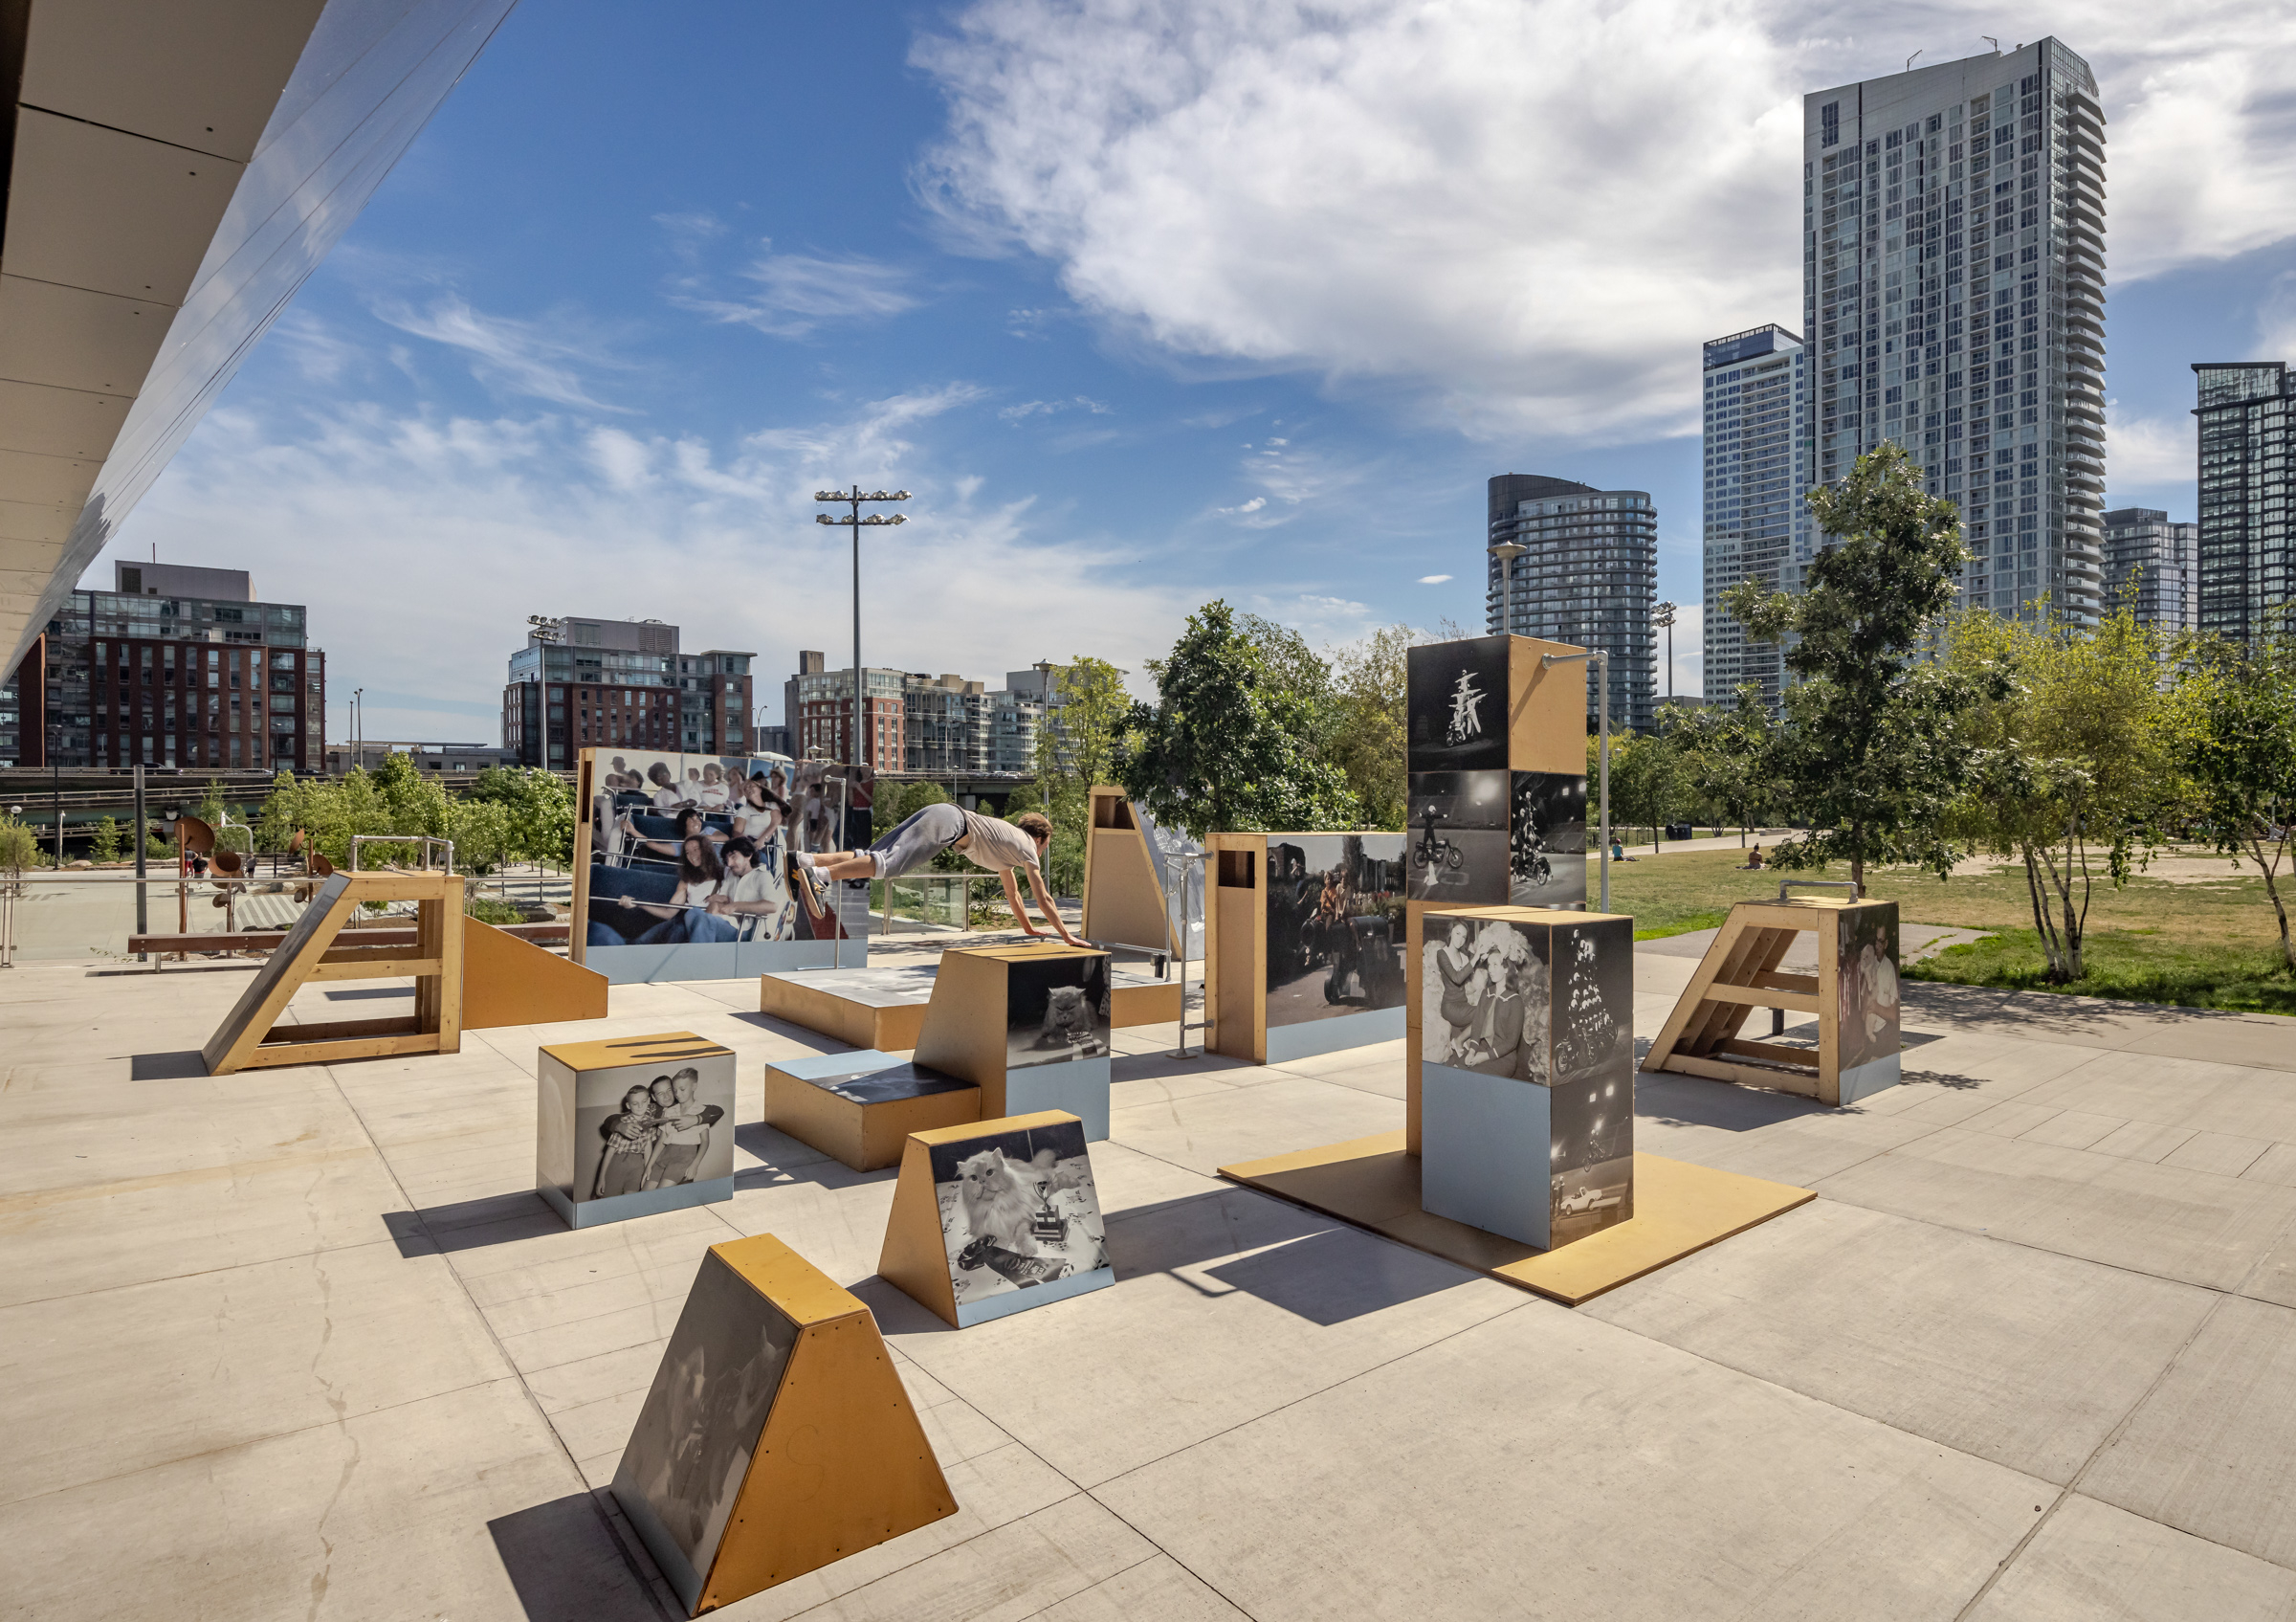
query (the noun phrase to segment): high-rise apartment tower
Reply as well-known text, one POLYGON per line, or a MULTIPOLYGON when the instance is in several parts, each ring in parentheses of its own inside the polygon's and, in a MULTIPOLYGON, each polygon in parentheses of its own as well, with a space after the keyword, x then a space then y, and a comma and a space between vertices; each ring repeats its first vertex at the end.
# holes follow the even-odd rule
MULTIPOLYGON (((1605 491, 1566 479, 1512 474, 1490 478, 1488 488, 1488 544, 1514 542, 1528 548, 1501 576, 1502 559, 1487 553, 1487 629, 1606 650, 1609 656, 1609 704, 1613 726, 1645 731, 1655 725, 1656 641, 1652 621, 1656 593, 1656 517, 1646 491, 1605 491), (1512 619, 1502 628, 1502 601, 1512 601, 1512 619)), ((1590 680, 1590 715, 1596 702, 1590 680)))
POLYGON ((2260 632, 2269 611, 2288 605, 2296 591, 2296 547, 2291 546, 2296 481, 2291 476, 2289 454, 2296 446, 2296 379, 2283 363, 2195 364, 2198 392, 2198 628, 2244 640, 2260 632))
POLYGON ((2123 508, 2105 513, 2106 613, 2116 611, 2127 596, 2137 623, 2174 633, 2197 629, 2198 524, 2171 521, 2164 510, 2123 508))
POLYGON ((1719 607, 1722 595, 1749 577, 1775 590, 1799 586, 1799 557, 1806 557, 1812 522, 1805 498, 1811 484, 1804 411, 1808 361, 1801 339, 1774 323, 1707 343, 1704 347, 1704 692, 1715 703, 1729 703, 1740 685, 1757 685, 1765 705, 1776 708, 1784 675, 1778 647, 1748 640, 1741 626, 1719 607))
POLYGON ((1967 604, 2026 614, 2042 597, 2074 623, 2094 623, 2102 594, 2105 132, 2094 78, 2085 61, 2053 38, 2003 55, 1988 55, 1817 92, 1804 98, 1804 322, 1816 351, 1804 407, 1817 478, 1842 479, 1860 453, 1893 440, 1917 457, 1931 491, 1960 503, 1973 556, 1962 584, 1967 604))

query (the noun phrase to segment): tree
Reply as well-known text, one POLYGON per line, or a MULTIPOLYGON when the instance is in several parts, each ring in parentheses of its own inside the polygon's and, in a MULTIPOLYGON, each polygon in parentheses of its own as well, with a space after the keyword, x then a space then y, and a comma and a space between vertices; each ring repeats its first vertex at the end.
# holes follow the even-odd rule
POLYGON ((1771 787, 1761 766, 1771 731, 1770 718, 1760 703, 1758 688, 1749 685, 1738 689, 1733 708, 1704 707, 1678 715, 1668 734, 1681 753, 1686 779, 1690 791, 1718 811, 1720 818, 1740 826, 1742 849, 1754 824, 1763 817, 1770 804, 1771 787))
POLYGON ((2188 670, 2175 696, 2174 757, 2184 774, 2207 836, 2216 848, 2258 868, 2276 917, 2284 966, 2296 972, 2286 903, 2279 885, 2282 862, 2288 857, 2296 807, 2296 635, 2285 614, 2276 615, 2255 641, 2244 647, 2211 638, 2187 644, 2188 670))
POLYGON ((17 873, 26 868, 43 865, 45 858, 37 836, 31 827, 10 814, 0 811, 0 872, 17 873))
POLYGON ((481 802, 500 805, 507 820, 506 856, 538 863, 554 862, 563 865, 571 863, 575 824, 573 789, 555 774, 533 768, 488 767, 475 777, 463 803, 481 802))
POLYGON ((1037 734, 1035 767, 1040 802, 1054 831, 1046 858, 1046 876, 1056 894, 1073 894, 1082 888, 1091 788, 1115 781, 1123 735, 1132 702, 1121 671, 1104 659, 1080 655, 1049 674, 1057 701, 1048 705, 1046 722, 1037 734))
POLYGON ((1656 735, 1613 737, 1610 779, 1614 832, 1622 823, 1628 827, 1645 826, 1651 829, 1655 853, 1660 843, 1660 830, 1689 790, 1680 754, 1669 739, 1656 735))
POLYGON ((115 819, 107 815, 99 820, 93 831, 91 855, 93 860, 99 863, 110 863, 119 860, 122 848, 122 836, 121 827, 115 819))
POLYGON ((1782 696, 1783 716, 1763 751, 1762 768, 1808 832, 1778 846, 1777 865, 1800 869, 1844 858, 1862 887, 1870 862, 1918 862, 1945 875, 1959 855, 1942 833, 1942 818, 1957 793, 1970 752, 1957 719, 1979 696, 1965 678, 1919 655, 1952 604, 1954 575, 1967 558, 1954 504, 1927 495, 1906 450, 1888 443, 1861 456, 1843 484, 1811 491, 1808 503, 1829 540, 1807 567, 1801 593, 1776 592, 1750 578, 1726 595, 1722 605, 1756 639, 1784 647, 1783 662, 1797 678, 1782 696))
POLYGON ((1132 743, 1123 765, 1123 787, 1162 823, 1183 828, 1199 839, 1213 831, 1314 829, 1344 826, 1354 809, 1343 773, 1314 749, 1318 719, 1291 680, 1298 673, 1272 670, 1261 646, 1246 634, 1225 601, 1214 601, 1192 614, 1168 658, 1148 662, 1160 693, 1154 708, 1136 702, 1127 721, 1132 743))
POLYGON ((1408 626, 1399 624, 1378 630, 1365 641, 1338 650, 1333 661, 1336 720, 1328 759, 1342 771, 1357 801, 1361 824, 1373 828, 1398 830, 1404 828, 1407 800, 1406 761, 1406 653, 1419 639, 1408 626))
POLYGON ((1973 747, 1962 794, 1949 817, 1949 829, 1985 849, 2020 859, 2026 874, 2030 905, 2052 984, 2083 978, 2083 945, 2092 887, 2091 849, 2099 853, 2115 887, 2130 878, 2136 849, 2152 837, 2169 798, 2162 694, 2163 638, 2137 623, 2126 603, 2091 633, 2053 619, 2040 628, 1976 611, 1962 616, 1952 629, 1947 659, 1984 697, 1962 717, 1963 736, 1973 747))

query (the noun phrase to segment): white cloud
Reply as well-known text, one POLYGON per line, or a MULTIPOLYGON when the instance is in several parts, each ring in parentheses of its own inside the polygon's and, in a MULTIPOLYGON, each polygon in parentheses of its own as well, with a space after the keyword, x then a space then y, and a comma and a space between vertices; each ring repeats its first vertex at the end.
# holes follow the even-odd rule
POLYGON ((1455 577, 1449 574, 1433 574, 1420 577, 1418 583, 1424 585, 1438 585, 1449 582, 1455 577))
POLYGON ((1033 416, 1049 416, 1079 410, 1096 415, 1113 414, 1114 408, 1082 395, 1077 395, 1069 399, 1052 401, 1033 400, 999 410, 999 416, 1007 421, 1017 423, 1033 416))
MULTIPOLYGON (((1694 429, 1697 342, 1757 322, 1799 317, 1797 184, 1802 92, 1894 70, 1918 47, 1929 63, 1977 53, 1997 14, 1972 4, 1621 0, 980 0, 913 53, 951 100, 948 136, 918 168, 917 188, 964 252, 1029 252, 1055 262, 1068 294, 1115 330, 1177 357, 1402 384, 1469 433, 1619 439, 1694 429)), ((2296 233, 2296 9, 2215 0, 2180 7, 2045 0, 2020 26, 2057 32, 2097 69, 2111 127, 2112 258, 2121 278, 2242 252, 2296 233)))
POLYGON ((767 242, 765 252, 740 274, 761 290, 745 298, 730 299, 709 296, 693 283, 673 297, 673 302, 724 322, 745 324, 771 337, 806 338, 828 322, 886 319, 916 307, 921 300, 908 290, 909 272, 858 255, 830 257, 798 254, 774 254, 767 242))
POLYGON ((585 388, 574 364, 610 365, 598 345, 562 322, 535 322, 483 314, 454 295, 444 295, 420 311, 401 300, 380 300, 371 307, 377 318, 401 330, 462 351, 473 357, 472 371, 483 382, 505 392, 592 411, 619 411, 623 409, 594 399, 585 388))
POLYGON ((979 402, 981 389, 957 383, 853 405, 822 421, 753 433, 734 443, 638 435, 555 414, 483 420, 351 407, 320 420, 233 406, 213 411, 135 515, 113 553, 248 567, 269 598, 308 603, 314 640, 328 652, 333 731, 352 686, 406 689, 390 705, 369 700, 370 736, 495 738, 491 716, 528 614, 603 613, 679 623, 689 645, 756 650, 759 699, 778 717, 781 682, 801 645, 846 658, 850 633, 849 535, 814 524, 813 490, 849 478, 911 487, 910 524, 865 538, 864 655, 873 661, 994 677, 1031 658, 1094 651, 1134 671, 1169 646, 1186 613, 1219 589, 1123 574, 1093 539, 1048 539, 1027 497, 982 504, 977 476, 943 470, 915 431, 934 417, 979 402))
POLYGON ((2296 273, 2285 273, 2275 278, 2258 312, 2259 343, 2248 358, 2296 363, 2296 273))
POLYGON ((2185 413, 2163 419, 2124 414, 2119 401, 2108 402, 2107 472, 2109 488, 2193 480, 2197 474, 2196 419, 2185 413))

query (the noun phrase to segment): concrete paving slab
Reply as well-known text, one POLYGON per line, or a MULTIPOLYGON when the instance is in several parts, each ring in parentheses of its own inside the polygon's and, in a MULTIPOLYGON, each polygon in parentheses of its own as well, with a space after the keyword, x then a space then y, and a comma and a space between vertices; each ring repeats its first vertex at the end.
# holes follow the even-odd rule
POLYGON ((8 1347, 9 1379, 0 1383, 0 1498, 12 1501, 501 1379, 512 1372, 441 1255, 406 1255, 386 1242, 47 1300, 0 1311, 0 1344, 8 1347), (66 1411, 102 1412, 102 1426, 79 1432, 44 1421, 66 1411))
POLYGON ((2151 1387, 2218 1298, 2203 1290, 1821 1199, 1587 1304, 1583 1313, 2053 1483, 2066 1483, 2151 1387))
POLYGON ((2266 1182, 2285 1187, 2296 1187, 2296 1144, 2278 1143, 2274 1144, 2241 1174, 2245 1179, 2266 1182))
POLYGON ((2067 1495, 1968 1616, 1970 1622, 2179 1622, 2201 1616, 2212 1622, 2285 1622, 2296 1615, 2296 1572, 2072 1493, 2067 1495))
POLYGON ((1400 1128, 1404 1122, 1401 1102, 1354 1089, 1310 1079, 1287 1077, 1217 1094, 1204 1094, 1171 1102, 1112 1110, 1111 1138, 1132 1147, 1208 1176, 1220 1166, 1400 1128))
POLYGON ((2079 1490, 2105 1502, 2285 1566, 2296 1566, 2296 1308, 2237 1297, 2225 1297, 2149 1397, 2079 1481, 2079 1490))
POLYGON ((546 1616, 581 1617, 586 1622, 658 1622, 658 1614, 552 1435, 514 1380, 502 1380, 199 1454, 0 1506, 0 1544, 6 1544, 11 1610, 84 1622, 147 1622, 150 1617, 453 1617, 458 1622, 520 1622, 546 1616))
POLYGON ((1159 1553, 1040 1612, 1042 1622, 1243 1622, 1245 1615, 1170 1557, 1159 1553))
POLYGON ((2237 1288, 2296 1211, 2296 1190, 2202 1172, 2178 1171, 2108 1156, 1946 1127, 1819 1182, 1821 1196, 2222 1291, 2237 1288))
POLYGON ((2201 1130, 2163 1157, 2157 1164, 2176 1168, 2207 1171, 2226 1176, 2240 1177, 2274 1145, 2268 1141, 2201 1130))
POLYGON ((1522 1293, 1333 1220, 1243 1189, 1230 1189, 1112 1216, 1107 1231, 1118 1286, 956 1333, 904 1300, 879 1318, 898 1349, 1071 1479, 1088 1487, 1497 1314, 1531 1305, 1522 1293), (1136 1348, 1154 1343, 1159 1355, 1143 1360, 1136 1348), (1011 1369, 1032 1369, 1029 1380, 1015 1385, 1011 1369))
POLYGON ((2162 1125, 2147 1122, 2131 1121, 2089 1146, 2098 1152, 2156 1165, 2170 1152, 2196 1135, 2191 1128, 2162 1125))
POLYGON ((2055 1488, 1575 1313, 1547 1306, 1509 1313, 1104 1484, 1096 1496, 1247 1613, 1269 1622, 1435 1614, 1633 1617, 1954 1617, 2038 1518, 2055 1488))

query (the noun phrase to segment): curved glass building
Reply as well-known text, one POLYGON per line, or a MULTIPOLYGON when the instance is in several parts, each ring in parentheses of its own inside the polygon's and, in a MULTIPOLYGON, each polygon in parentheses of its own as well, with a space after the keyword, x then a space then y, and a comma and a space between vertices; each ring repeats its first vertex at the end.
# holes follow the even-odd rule
MULTIPOLYGON (((1656 589, 1656 518, 1650 496, 1643 491, 1603 491, 1583 483, 1547 477, 1506 474, 1489 479, 1489 545, 1513 542, 1526 546, 1502 582, 1501 559, 1487 552, 1487 629, 1604 650, 1609 655, 1610 710, 1613 728, 1651 729, 1656 721, 1656 639, 1652 622, 1656 589), (1502 625, 1503 601, 1512 605, 1502 625)), ((1590 681, 1589 715, 1597 703, 1590 681)))

